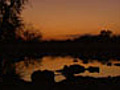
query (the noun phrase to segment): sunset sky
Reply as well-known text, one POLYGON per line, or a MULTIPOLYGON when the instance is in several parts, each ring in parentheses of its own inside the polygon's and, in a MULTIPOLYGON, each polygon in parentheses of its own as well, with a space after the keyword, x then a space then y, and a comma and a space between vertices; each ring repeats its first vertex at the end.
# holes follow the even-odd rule
POLYGON ((23 12, 22 16, 26 23, 31 23, 38 29, 42 32, 44 40, 45 39, 61 39, 66 38, 66 36, 86 34, 95 34, 99 33, 101 29, 109 29, 113 30, 114 33, 120 34, 120 0, 30 0, 30 3, 23 12))

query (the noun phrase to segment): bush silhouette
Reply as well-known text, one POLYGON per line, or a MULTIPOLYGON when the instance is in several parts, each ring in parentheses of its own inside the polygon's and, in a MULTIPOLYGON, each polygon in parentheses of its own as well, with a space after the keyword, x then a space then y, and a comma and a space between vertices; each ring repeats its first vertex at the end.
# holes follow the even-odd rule
POLYGON ((20 29, 19 28, 23 25, 22 20, 20 16, 22 11, 24 7, 24 6, 28 0, 0 0, 0 40, 6 42, 12 42, 16 41, 16 31, 20 29))

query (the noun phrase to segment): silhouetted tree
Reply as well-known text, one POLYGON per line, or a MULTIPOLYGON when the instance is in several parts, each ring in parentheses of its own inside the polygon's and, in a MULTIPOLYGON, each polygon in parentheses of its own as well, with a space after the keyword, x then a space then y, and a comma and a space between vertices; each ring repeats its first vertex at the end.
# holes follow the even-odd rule
POLYGON ((23 33, 25 34, 24 35, 27 42, 39 42, 41 38, 41 35, 36 35, 35 33, 31 33, 27 31, 23 33))
POLYGON ((0 40, 3 41, 8 41, 6 42, 11 41, 9 42, 14 41, 15 41, 16 37, 16 32, 23 24, 20 16, 25 4, 28 0, 0 0, 0 40))
MULTIPOLYGON (((16 40, 16 31, 20 29, 19 28, 23 26, 23 24, 20 16, 22 11, 24 7, 24 6, 28 0, 0 0, 0 41, 5 42, 15 42, 16 40)), ((5 62, 3 66, 9 67, 7 68, 10 69, 11 64, 12 66, 12 60, 11 62, 12 58, 11 60, 6 60, 8 59, 4 60, 2 59, 0 62, 1 63, 5 62)), ((0 73, 2 74, 2 70, 3 71, 2 69, 0 73)), ((1 65, 0 67, 2 67, 1 65)))
POLYGON ((26 24, 26 26, 25 24, 22 30, 18 30, 20 31, 18 32, 17 33, 18 38, 21 38, 22 41, 29 42, 40 42, 42 38, 42 36, 40 30, 39 30, 35 28, 30 24, 26 24))
POLYGON ((112 35, 112 31, 108 30, 103 30, 100 32, 100 36, 106 37, 110 37, 112 35))

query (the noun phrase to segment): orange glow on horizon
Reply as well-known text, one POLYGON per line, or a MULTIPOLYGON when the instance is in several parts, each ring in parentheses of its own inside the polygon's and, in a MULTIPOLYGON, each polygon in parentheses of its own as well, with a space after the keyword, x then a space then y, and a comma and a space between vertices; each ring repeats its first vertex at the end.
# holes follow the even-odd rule
POLYGON ((30 6, 28 5, 27 9, 24 10, 23 15, 25 22, 29 22, 33 24, 34 24, 35 27, 39 28, 43 35, 43 39, 59 39, 61 38, 66 39, 65 35, 69 35, 84 34, 88 33, 89 34, 97 34, 99 33, 101 29, 108 29, 113 30, 113 33, 120 34, 120 0, 79 0, 35 0, 31 0, 32 7, 28 7, 30 6))

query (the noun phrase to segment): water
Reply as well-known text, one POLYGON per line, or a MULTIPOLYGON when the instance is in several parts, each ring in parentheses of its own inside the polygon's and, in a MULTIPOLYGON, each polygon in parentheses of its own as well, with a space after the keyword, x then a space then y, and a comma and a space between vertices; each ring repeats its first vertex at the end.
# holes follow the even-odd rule
POLYGON ((65 79, 65 78, 62 74, 54 72, 57 70, 61 70, 66 65, 68 66, 78 64, 76 65, 81 65, 85 67, 86 68, 90 66, 98 67, 100 68, 100 72, 98 73, 91 73, 88 71, 84 71, 86 72, 75 75, 77 76, 84 76, 99 77, 105 77, 112 76, 110 77, 120 76, 120 67, 118 66, 116 66, 113 64, 120 63, 120 61, 114 60, 110 60, 109 62, 113 65, 109 66, 106 63, 100 62, 96 60, 92 60, 87 63, 83 63, 83 60, 81 60, 78 58, 74 58, 70 56, 63 57, 57 56, 56 57, 50 56, 44 56, 43 58, 39 59, 34 59, 24 58, 26 59, 17 63, 16 64, 16 71, 21 77, 23 79, 27 81, 31 81, 31 76, 34 71, 41 70, 48 70, 55 71, 53 72, 57 75, 55 75, 55 81, 58 82, 65 79))

